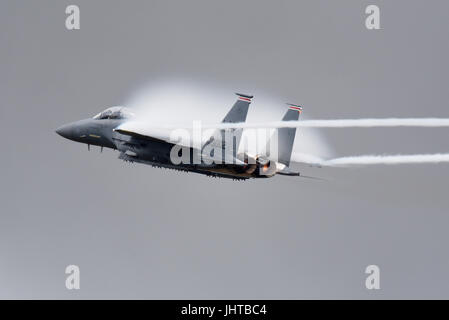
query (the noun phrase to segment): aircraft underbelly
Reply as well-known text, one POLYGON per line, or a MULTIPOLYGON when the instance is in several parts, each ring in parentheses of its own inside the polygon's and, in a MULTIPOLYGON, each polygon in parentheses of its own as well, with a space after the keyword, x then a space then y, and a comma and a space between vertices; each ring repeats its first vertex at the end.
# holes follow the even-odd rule
POLYGON ((152 160, 152 158, 143 158, 138 155, 134 155, 129 152, 120 152, 119 158, 125 161, 131 162, 135 162, 153 166, 154 167, 166 168, 180 171, 184 171, 193 172, 206 175, 234 179, 246 179, 251 178, 251 175, 243 173, 239 173, 235 172, 232 168, 220 167, 205 166, 197 165, 184 165, 186 164, 175 165, 169 162, 162 161, 152 160))
POLYGON ((234 177, 249 178, 251 178, 251 175, 246 173, 239 173, 234 170, 235 169, 229 168, 206 168, 202 169, 201 167, 198 167, 197 170, 213 173, 217 173, 234 177))

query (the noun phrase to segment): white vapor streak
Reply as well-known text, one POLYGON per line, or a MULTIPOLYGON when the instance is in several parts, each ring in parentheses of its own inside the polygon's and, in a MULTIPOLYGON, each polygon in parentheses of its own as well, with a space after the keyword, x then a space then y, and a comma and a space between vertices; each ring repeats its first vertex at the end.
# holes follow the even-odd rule
POLYGON ((449 153, 444 154, 425 154, 403 155, 371 155, 353 156, 343 157, 325 160, 312 155, 302 154, 292 154, 292 161, 322 166, 338 167, 339 166, 364 165, 381 165, 404 164, 412 164, 435 163, 449 162, 449 153))
POLYGON ((376 127, 449 127, 449 118, 368 118, 364 119, 342 119, 320 120, 279 121, 256 123, 225 123, 213 125, 204 125, 204 128, 219 128, 223 129, 230 128, 283 128, 302 127, 325 128, 342 128, 357 127, 361 128, 376 127))

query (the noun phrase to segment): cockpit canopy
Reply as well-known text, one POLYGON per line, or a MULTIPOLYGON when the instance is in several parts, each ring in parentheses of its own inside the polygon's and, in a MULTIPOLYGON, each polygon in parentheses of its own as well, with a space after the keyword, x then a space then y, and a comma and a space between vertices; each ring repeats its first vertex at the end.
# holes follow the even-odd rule
POLYGON ((130 118, 134 116, 134 113, 130 112, 127 108, 119 106, 115 106, 109 108, 98 114, 93 117, 93 119, 97 120, 110 119, 126 119, 130 118))

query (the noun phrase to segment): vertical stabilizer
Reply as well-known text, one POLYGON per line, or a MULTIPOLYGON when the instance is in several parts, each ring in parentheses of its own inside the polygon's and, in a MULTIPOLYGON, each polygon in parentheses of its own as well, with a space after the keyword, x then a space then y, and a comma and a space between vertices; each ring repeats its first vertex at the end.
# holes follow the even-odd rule
MULTIPOLYGON (((296 128, 278 128, 278 162, 289 166, 294 141, 296 132, 296 128)), ((282 119, 282 121, 296 121, 299 119, 299 115, 302 111, 302 107, 298 105, 288 103, 289 108, 282 119)))
MULTIPOLYGON (((243 129, 241 128, 231 128, 227 129, 217 129, 212 136, 204 145, 202 149, 204 151, 206 146, 213 146, 216 148, 220 148, 224 151, 223 154, 223 158, 227 154, 236 157, 242 135, 243 129), (226 141, 225 137, 232 138, 232 141, 226 141)), ((246 121, 249 106, 252 101, 253 96, 239 93, 235 94, 239 97, 230 110, 226 115, 222 121, 222 123, 241 123, 246 121)))

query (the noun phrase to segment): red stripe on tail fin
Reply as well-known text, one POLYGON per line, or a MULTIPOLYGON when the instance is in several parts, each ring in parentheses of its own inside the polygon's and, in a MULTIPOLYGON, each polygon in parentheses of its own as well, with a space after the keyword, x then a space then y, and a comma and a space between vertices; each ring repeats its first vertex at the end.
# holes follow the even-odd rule
POLYGON ((300 113, 301 113, 303 109, 302 108, 301 106, 289 103, 286 104, 289 106, 289 109, 297 111, 300 113))
POLYGON ((241 101, 243 101, 251 103, 252 101, 253 96, 251 95, 249 95, 238 93, 235 94, 240 98, 237 98, 241 101))

